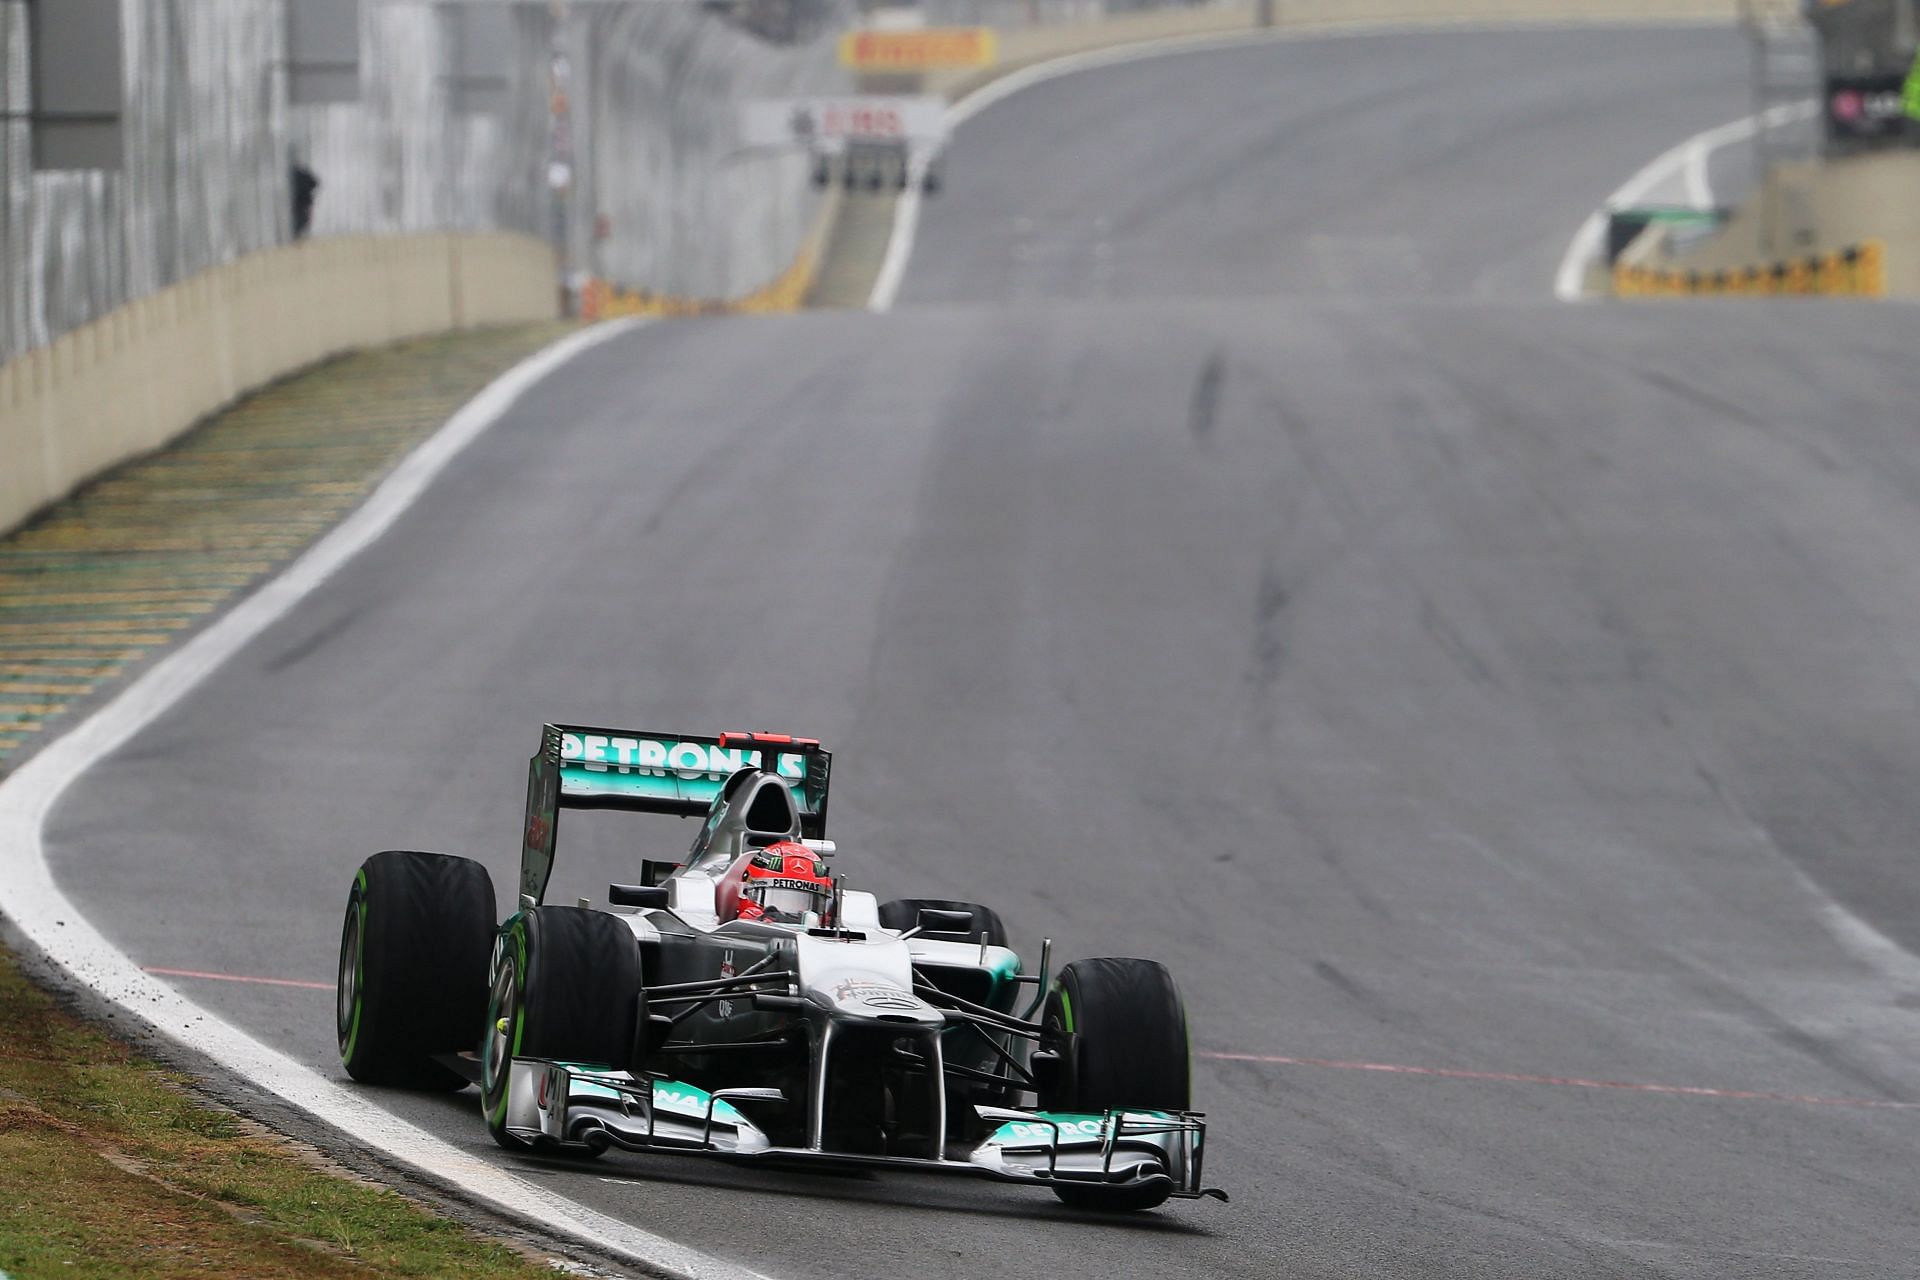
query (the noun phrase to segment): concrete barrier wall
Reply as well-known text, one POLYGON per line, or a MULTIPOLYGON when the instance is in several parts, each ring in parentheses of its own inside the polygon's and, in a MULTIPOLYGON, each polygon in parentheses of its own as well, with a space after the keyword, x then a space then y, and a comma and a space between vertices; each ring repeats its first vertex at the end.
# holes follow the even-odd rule
POLYGON ((1871 240, 1884 241, 1884 290, 1889 297, 1920 297, 1920 154, 1902 151, 1780 165, 1767 175, 1761 187, 1720 234, 1684 254, 1665 258, 1656 254, 1633 265, 1710 273, 1826 257, 1871 240))
POLYGON ((453 233, 382 237, 335 237, 252 254, 136 300, 0 367, 0 532, 11 528, 93 476, 131 457, 160 447, 210 413, 252 389, 341 351, 455 328, 552 318, 558 303, 552 252, 537 239, 506 233, 453 233))

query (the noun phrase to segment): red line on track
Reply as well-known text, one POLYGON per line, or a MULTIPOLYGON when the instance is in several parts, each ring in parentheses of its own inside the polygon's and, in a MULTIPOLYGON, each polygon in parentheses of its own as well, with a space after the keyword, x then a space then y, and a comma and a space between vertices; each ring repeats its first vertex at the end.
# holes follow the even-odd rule
POLYGON ((176 977, 330 991, 334 989, 334 984, 308 981, 232 974, 152 966, 145 966, 143 971, 157 976, 176 977))
MULTIPOLYGON (((1746 1090, 1457 1069, 1397 1064, 1202 1050, 1194 1055, 1207 1060, 1287 1066, 1297 1066, 1471 1081, 1522 1084, 1744 1101, 1755 1101, 1868 1109, 1920 1111, 1920 1102, 1832 1097, 1746 1090)), ((154 975, 330 991, 335 987, 330 983, 149 966, 144 971, 154 975)))
POLYGON ((1702 1087, 1414 1066, 1408 1065, 1199 1050, 1195 1056, 1211 1060, 1289 1066, 1299 1066, 1474 1081, 1539 1085, 1717 1099, 1874 1109, 1920 1111, 1920 1102, 1830 1097, 1702 1087))

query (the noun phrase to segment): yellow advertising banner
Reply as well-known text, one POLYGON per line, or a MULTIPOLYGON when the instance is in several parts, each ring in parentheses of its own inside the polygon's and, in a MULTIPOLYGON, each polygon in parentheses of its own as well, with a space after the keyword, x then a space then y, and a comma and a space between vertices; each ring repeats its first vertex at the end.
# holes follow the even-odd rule
POLYGON ((995 32, 985 26, 894 30, 858 30, 842 35, 839 48, 841 65, 860 72, 905 72, 990 67, 997 59, 995 32))

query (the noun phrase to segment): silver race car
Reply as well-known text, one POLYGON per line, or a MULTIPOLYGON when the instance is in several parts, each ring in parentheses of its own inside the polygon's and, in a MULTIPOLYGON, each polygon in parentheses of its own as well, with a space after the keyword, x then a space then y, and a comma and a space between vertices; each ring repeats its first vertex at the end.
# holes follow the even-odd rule
POLYGON ((814 741, 762 734, 687 737, 549 724, 531 761, 516 910, 499 924, 488 871, 472 859, 415 851, 383 851, 362 864, 348 899, 339 960, 337 1023, 342 1062, 354 1080, 430 1090, 479 1085, 486 1126, 502 1147, 596 1155, 612 1147, 757 1161, 895 1167, 1042 1185, 1076 1207, 1132 1211, 1223 1191, 1203 1185, 1204 1118, 1191 1109, 1185 1009, 1167 969, 1148 959, 1092 959, 1066 964, 1050 982, 1050 941, 1032 969, 1011 949, 997 913, 979 904, 918 898, 882 903, 828 873, 826 827, 831 755, 814 741), (638 883, 609 885, 605 909, 545 904, 562 809, 603 808, 705 819, 683 860, 642 862, 638 883))

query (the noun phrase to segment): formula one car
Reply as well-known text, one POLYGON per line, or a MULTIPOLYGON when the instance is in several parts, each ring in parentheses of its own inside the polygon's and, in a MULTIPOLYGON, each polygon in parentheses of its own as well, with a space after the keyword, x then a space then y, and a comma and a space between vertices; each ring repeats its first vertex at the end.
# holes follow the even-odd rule
POLYGON ((548 724, 530 766, 517 910, 498 926, 488 871, 472 859, 409 850, 378 853, 362 864, 348 898, 339 959, 337 1030, 344 1067, 358 1081, 431 1090, 479 1085, 486 1126, 507 1149, 598 1155, 611 1147, 779 1162, 898 1167, 1044 1185, 1073 1207, 1122 1210, 1150 1209, 1171 1197, 1226 1196, 1201 1182, 1205 1120, 1190 1108, 1188 1039, 1183 1005, 1167 969, 1147 959, 1094 959, 1066 964, 1050 983, 1051 941, 1032 972, 1011 948, 997 913, 979 904, 914 898, 881 903, 826 872, 830 754, 813 741, 763 734, 676 736, 548 724), (642 862, 639 883, 609 885, 606 910, 545 904, 561 809, 604 808, 705 818, 684 860, 642 862))

